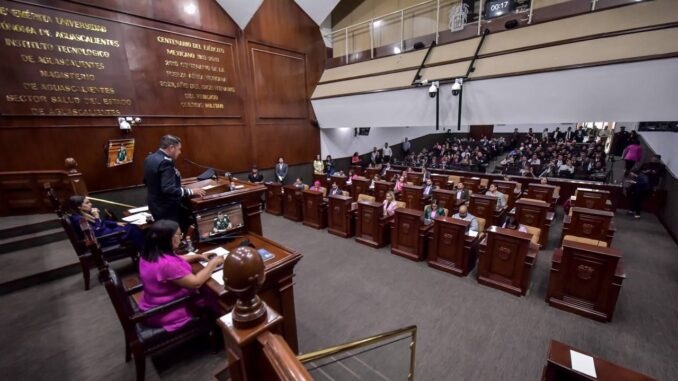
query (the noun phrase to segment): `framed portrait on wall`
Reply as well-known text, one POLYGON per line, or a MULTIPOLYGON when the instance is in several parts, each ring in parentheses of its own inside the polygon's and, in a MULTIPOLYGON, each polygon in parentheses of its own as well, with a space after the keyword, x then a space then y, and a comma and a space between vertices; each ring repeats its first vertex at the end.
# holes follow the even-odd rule
POLYGON ((131 163, 133 162, 135 146, 135 139, 117 139, 115 140, 109 140, 106 146, 105 153, 106 151, 106 165, 108 168, 131 163))

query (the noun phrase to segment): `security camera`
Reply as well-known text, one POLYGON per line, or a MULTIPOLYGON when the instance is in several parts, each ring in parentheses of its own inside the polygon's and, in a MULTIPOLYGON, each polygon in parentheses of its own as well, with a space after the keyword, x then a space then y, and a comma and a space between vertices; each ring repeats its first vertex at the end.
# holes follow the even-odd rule
POLYGON ((456 79, 452 86, 452 92, 453 96, 457 96, 459 95, 461 91, 462 85, 461 79, 456 79))
POLYGON ((429 88, 429 95, 432 99, 433 98, 437 95, 438 89, 438 88, 434 82, 429 88))

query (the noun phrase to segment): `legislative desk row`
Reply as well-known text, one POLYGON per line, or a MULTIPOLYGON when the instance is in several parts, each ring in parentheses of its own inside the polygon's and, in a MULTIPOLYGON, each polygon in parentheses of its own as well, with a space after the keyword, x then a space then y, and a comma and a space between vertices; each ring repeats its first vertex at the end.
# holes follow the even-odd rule
MULTIPOLYGON (((478 215, 480 234, 469 232, 470 222, 445 216, 436 217, 431 224, 423 220, 424 210, 405 207, 397 208, 393 216, 385 216, 382 203, 371 201, 354 201, 351 196, 336 195, 325 198, 323 193, 267 182, 267 212, 280 215, 318 229, 328 228, 328 232, 346 238, 354 236, 357 242, 376 248, 391 244, 391 253, 416 261, 426 260, 431 267, 459 276, 467 276, 477 266, 477 278, 479 283, 505 291, 518 296, 527 294, 530 284, 531 272, 541 245, 545 245, 553 215, 549 203, 540 200, 518 199, 511 210, 496 211, 496 198, 472 194, 469 210, 486 210, 478 215), (496 213, 513 213, 519 223, 535 227, 531 234, 495 226, 496 213)), ((573 207, 571 215, 566 217, 560 245, 554 252, 548 291, 546 300, 551 305, 601 321, 611 321, 622 282, 625 276, 620 252, 610 246, 614 234, 613 215, 610 211, 573 207)))

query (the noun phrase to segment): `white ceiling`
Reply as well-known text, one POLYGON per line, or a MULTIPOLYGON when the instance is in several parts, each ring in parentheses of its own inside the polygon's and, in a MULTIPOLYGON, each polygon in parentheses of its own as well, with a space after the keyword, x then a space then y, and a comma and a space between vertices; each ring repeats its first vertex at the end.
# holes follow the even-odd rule
MULTIPOLYGON (((263 0, 216 0, 218 4, 222 7, 237 24, 243 31, 250 21, 263 2, 263 0)), ((338 3, 340 0, 294 0, 319 26, 322 23, 338 3)), ((270 0, 274 2, 279 0, 270 0)))

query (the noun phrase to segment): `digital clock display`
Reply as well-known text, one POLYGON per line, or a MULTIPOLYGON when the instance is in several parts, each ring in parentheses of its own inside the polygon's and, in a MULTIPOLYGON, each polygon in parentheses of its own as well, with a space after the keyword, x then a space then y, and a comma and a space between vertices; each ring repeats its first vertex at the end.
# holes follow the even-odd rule
POLYGON ((485 19, 489 19, 505 15, 513 11, 515 7, 514 0, 488 0, 485 4, 485 19))

